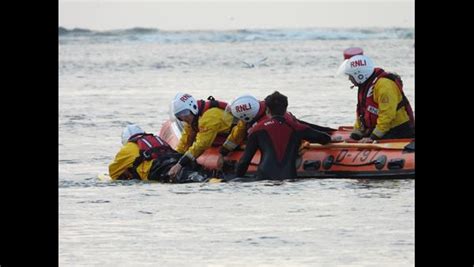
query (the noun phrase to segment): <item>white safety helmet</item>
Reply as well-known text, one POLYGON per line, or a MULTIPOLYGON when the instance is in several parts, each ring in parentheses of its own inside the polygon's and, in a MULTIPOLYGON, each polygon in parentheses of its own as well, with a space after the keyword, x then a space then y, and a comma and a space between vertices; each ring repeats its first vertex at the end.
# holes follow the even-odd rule
POLYGON ((172 111, 176 118, 177 116, 178 118, 179 113, 183 113, 182 112, 187 110, 191 111, 194 115, 198 115, 198 106, 197 102, 190 94, 184 93, 177 93, 172 102, 172 111))
POLYGON ((260 103, 257 98, 249 94, 245 94, 238 97, 234 99, 231 103, 226 106, 226 111, 232 113, 232 115, 238 119, 243 121, 248 122, 252 121, 258 113, 260 107, 260 103))
POLYGON ((125 127, 122 132, 122 144, 125 145, 128 141, 130 137, 137 134, 141 134, 145 133, 140 127, 134 124, 130 124, 125 127))
POLYGON ((364 55, 355 55, 350 58, 345 60, 340 66, 337 73, 338 75, 345 74, 350 76, 354 82, 358 85, 362 84, 373 74, 375 66, 370 58, 364 55))

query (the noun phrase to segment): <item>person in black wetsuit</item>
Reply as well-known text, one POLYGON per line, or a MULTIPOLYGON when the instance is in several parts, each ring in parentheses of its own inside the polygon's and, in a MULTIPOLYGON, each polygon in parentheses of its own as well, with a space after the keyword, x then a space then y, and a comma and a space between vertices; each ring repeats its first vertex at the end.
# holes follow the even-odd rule
MULTIPOLYGON (((268 118, 266 111, 267 108, 264 100, 260 101, 255 97, 249 94, 243 94, 234 99, 231 103, 229 103, 225 109, 226 113, 230 113, 234 118, 238 120, 237 124, 232 129, 226 140, 222 145, 219 151, 220 155, 219 154, 218 166, 219 170, 223 166, 225 161, 224 159, 228 154, 237 149, 246 141, 249 129, 260 121, 268 118)), ((284 116, 290 116, 300 123, 305 124, 316 130, 331 134, 338 130, 337 129, 321 126, 297 119, 294 115, 287 111, 284 116)), ((342 141, 342 136, 332 135, 333 142, 342 141)))
POLYGON ((291 179, 297 177, 296 166, 296 160, 298 156, 298 151, 302 140, 306 140, 313 143, 327 144, 331 141, 331 137, 326 133, 312 129, 312 128, 295 120, 294 117, 286 115, 286 111, 288 104, 287 97, 276 91, 265 98, 265 103, 269 114, 269 118, 261 121, 249 130, 248 139, 245 150, 236 167, 236 176, 240 178, 244 176, 255 153, 259 148, 261 155, 261 160, 258 167, 257 174, 257 179, 291 179))

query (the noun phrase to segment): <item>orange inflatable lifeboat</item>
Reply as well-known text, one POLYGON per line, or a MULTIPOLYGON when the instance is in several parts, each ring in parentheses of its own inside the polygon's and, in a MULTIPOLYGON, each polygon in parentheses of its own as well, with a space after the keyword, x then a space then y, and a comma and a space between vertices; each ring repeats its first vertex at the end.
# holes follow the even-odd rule
MULTIPOLYGON (((365 144, 353 142, 345 142, 331 143, 326 145, 312 144, 305 142, 301 145, 300 152, 300 156, 297 163, 297 172, 298 178, 375 178, 398 179, 414 178, 415 174, 415 139, 386 139, 374 144, 365 144)), ((163 123, 159 136, 165 140, 174 148, 176 147, 183 128, 180 121, 169 120, 163 123)), ((209 170, 216 170, 219 152, 219 147, 211 147, 197 158, 197 162, 205 168, 209 170)), ((237 162, 243 154, 243 150, 237 150, 230 153, 225 159, 227 166, 231 166, 237 162)), ((339 136, 345 139, 349 137, 353 127, 340 126, 332 135, 339 136)), ((260 153, 257 151, 248 170, 246 175, 251 175, 255 173, 260 160, 260 153)))

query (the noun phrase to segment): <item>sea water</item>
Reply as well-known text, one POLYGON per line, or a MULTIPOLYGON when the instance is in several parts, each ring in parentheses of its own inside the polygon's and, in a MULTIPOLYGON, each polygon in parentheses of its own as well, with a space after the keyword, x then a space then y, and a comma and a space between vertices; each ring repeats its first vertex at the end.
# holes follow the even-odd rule
POLYGON ((342 50, 352 46, 361 47, 377 66, 399 74, 403 78, 405 94, 414 106, 414 30, 402 28, 322 29, 293 29, 210 31, 164 31, 143 28, 109 31, 59 28, 59 35, 59 228, 59 262, 61 266, 377 266, 414 266, 414 180, 307 179, 298 181, 206 184, 162 184, 150 182, 100 182, 96 175, 108 172, 108 165, 120 148, 121 130, 128 123, 137 123, 147 132, 158 133, 162 124, 169 116, 170 101, 177 92, 187 92, 199 100, 211 96, 227 102, 244 93, 250 93, 261 99, 277 90, 288 96, 289 104, 288 110, 301 119, 324 126, 352 125, 355 119, 356 89, 350 89, 350 80, 334 75, 343 59, 342 50))

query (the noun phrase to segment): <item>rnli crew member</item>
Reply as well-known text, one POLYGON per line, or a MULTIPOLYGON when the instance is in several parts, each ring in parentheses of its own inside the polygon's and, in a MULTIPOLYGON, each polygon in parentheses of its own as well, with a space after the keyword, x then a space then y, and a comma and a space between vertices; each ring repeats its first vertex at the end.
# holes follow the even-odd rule
POLYGON ((221 145, 230 132, 232 126, 233 118, 230 114, 225 114, 224 110, 227 105, 227 102, 217 101, 212 97, 208 97, 208 101, 201 100, 197 101, 190 95, 186 93, 178 93, 172 102, 172 108, 174 116, 179 120, 184 122, 184 129, 176 149, 178 153, 184 154, 175 165, 170 169, 169 174, 172 177, 178 174, 182 167, 189 165, 207 149, 213 145, 221 145))
MULTIPOLYGON (((254 125, 260 121, 269 118, 266 113, 266 106, 265 101, 260 101, 255 97, 249 94, 244 94, 234 99, 226 108, 226 112, 232 114, 238 121, 237 125, 233 127, 231 132, 222 146, 219 150, 220 154, 218 162, 220 167, 224 164, 224 157, 237 148, 247 137, 248 130, 254 125)), ((286 111, 284 116, 288 119, 295 120, 300 123, 305 124, 316 130, 331 133, 337 130, 328 127, 324 127, 299 120, 292 114, 286 111)), ((339 136, 331 137, 333 141, 341 141, 339 136)))
POLYGON ((287 97, 276 91, 264 99, 269 117, 259 122, 249 130, 248 139, 244 153, 236 167, 236 176, 240 177, 244 176, 255 153, 259 148, 261 155, 261 159, 258 167, 257 174, 257 179, 287 179, 296 178, 296 161, 301 141, 306 140, 315 143, 325 144, 331 142, 331 137, 326 133, 319 131, 313 129, 307 125, 298 122, 285 114, 288 104, 287 97))
POLYGON ((172 166, 180 159, 181 155, 174 150, 162 139, 158 136, 146 133, 138 125, 132 124, 126 126, 122 132, 122 147, 116 155, 114 160, 109 166, 109 175, 114 180, 128 180, 132 179, 147 180, 155 180, 163 182, 197 182, 205 180, 205 174, 201 174, 190 168, 183 170, 177 178, 171 181, 167 173, 172 166))
POLYGON ((410 138, 414 137, 414 118, 412 108, 408 100, 403 91, 403 84, 400 76, 394 73, 387 72, 380 68, 375 67, 371 59, 365 55, 359 54, 346 58, 339 68, 338 74, 345 74, 354 85, 350 87, 358 86, 358 99, 356 112, 357 116, 351 138, 357 140, 362 143, 372 142, 379 139, 391 139, 410 138))

